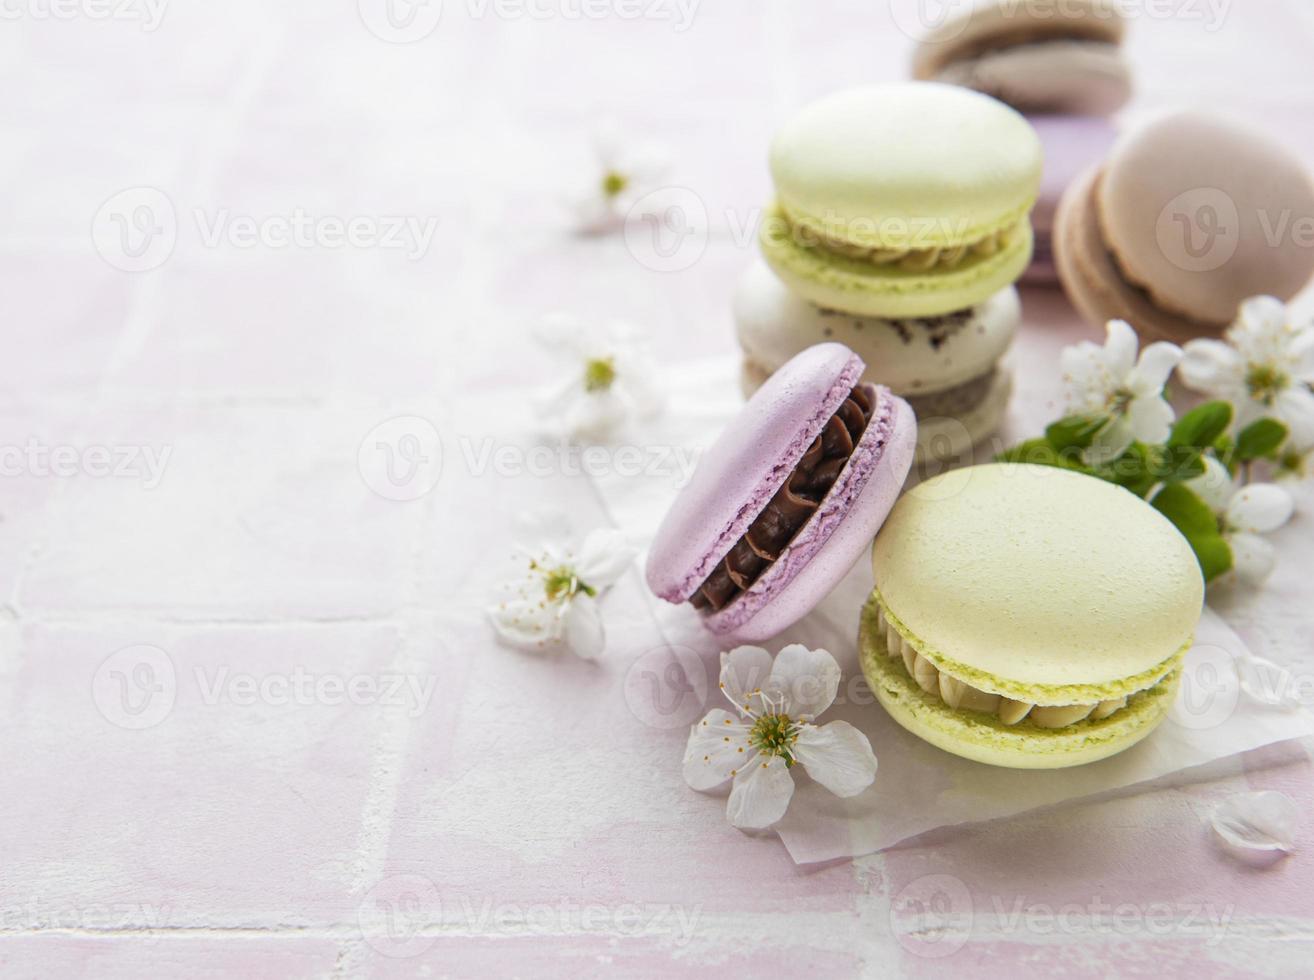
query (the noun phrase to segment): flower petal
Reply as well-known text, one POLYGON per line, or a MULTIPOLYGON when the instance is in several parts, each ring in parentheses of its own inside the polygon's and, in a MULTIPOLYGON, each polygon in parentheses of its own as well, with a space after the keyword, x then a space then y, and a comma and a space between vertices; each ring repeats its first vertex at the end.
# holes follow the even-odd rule
POLYGON ((1183 357, 1178 366, 1178 373, 1183 383, 1193 390, 1209 394, 1227 394, 1244 390, 1244 379, 1245 365, 1238 352, 1219 340, 1200 340, 1188 341, 1183 350, 1183 357))
POLYGON ((1300 810, 1286 794, 1271 790, 1236 794, 1218 806, 1212 818, 1213 829, 1228 843, 1246 850, 1291 852, 1294 848, 1294 837, 1300 821, 1300 810))
POLYGON ((499 604, 487 610, 492 625, 500 638, 516 648, 534 650, 560 641, 563 634, 563 623, 558 606, 527 597, 518 597, 499 604))
POLYGON ((761 707, 760 691, 768 683, 772 669, 772 657, 766 650, 756 646, 741 646, 721 654, 720 688, 733 705, 743 714, 758 713, 761 707))
POLYGON ((1239 531, 1227 537, 1233 554, 1233 563, 1238 578, 1246 584, 1253 586, 1261 585, 1271 574, 1276 564, 1275 550, 1272 544, 1256 535, 1239 531))
POLYGON ((733 777, 733 772, 744 765, 751 750, 748 741, 749 727, 739 721, 737 717, 721 709, 714 709, 691 728, 683 762, 683 774, 688 785, 695 790, 704 791, 716 788, 733 777))
POLYGON ((638 552, 624 532, 610 528, 599 528, 589 533, 582 545, 575 567, 580 581, 600 592, 609 588, 629 569, 638 552))
POLYGON ((1302 387, 1292 387, 1281 392, 1275 397, 1274 411, 1289 427, 1293 444, 1303 445, 1314 439, 1314 394, 1302 387))
POLYGON ((824 649, 811 650, 801 644, 791 644, 780 651, 774 662, 767 688, 773 698, 781 698, 781 710, 796 720, 810 721, 831 705, 835 699, 841 675, 840 667, 833 656, 824 649))
POLYGON ((1242 302, 1239 311, 1239 325, 1245 330, 1262 337, 1272 337, 1283 331, 1287 324, 1287 310, 1283 302, 1273 296, 1262 295, 1249 298, 1242 302))
POLYGON ((570 602, 564 615, 564 639, 568 647, 579 656, 585 659, 596 659, 605 651, 605 631, 596 600, 584 594, 576 594, 570 602))
POLYGON ((804 766, 810 777, 839 797, 851 797, 863 791, 873 782, 877 768, 877 761, 866 736, 852 725, 843 721, 836 721, 820 727, 810 725, 803 728, 796 741, 793 750, 796 759, 804 766))
POLYGON ((1156 392, 1133 398, 1128 407, 1127 418, 1130 430, 1135 439, 1154 444, 1164 442, 1170 434, 1175 414, 1172 407, 1156 392))
POLYGON ((1138 362, 1127 378, 1127 387, 1134 393, 1140 395, 1159 395, 1172 372, 1182 359, 1183 352, 1177 345, 1165 342, 1155 342, 1142 351, 1138 362))
POLYGON ((1206 455, 1202 457, 1205 471, 1202 475, 1185 481, 1185 485, 1199 496, 1216 515, 1224 513, 1235 491, 1232 477, 1225 466, 1215 457, 1206 455))
POLYGON ((782 758, 758 756, 747 767, 737 772, 727 806, 727 817, 733 826, 744 829, 758 829, 767 827, 779 820, 786 812, 794 790, 794 781, 782 758))
POLYGON ((1083 458, 1089 465, 1099 465, 1108 463, 1120 457, 1127 449, 1135 437, 1130 419, 1125 414, 1114 417, 1096 433, 1091 445, 1083 451, 1083 458))
POLYGON ((1064 348, 1060 354, 1060 366, 1065 388, 1067 405, 1070 413, 1085 413, 1103 410, 1117 383, 1109 374, 1104 362, 1102 348, 1089 341, 1083 341, 1075 345, 1064 348))
POLYGON ((1116 319, 1106 322, 1106 341, 1104 347, 1104 359, 1110 373, 1119 383, 1128 376, 1135 366, 1139 340, 1133 328, 1125 320, 1116 319))
POLYGON ((1294 510, 1294 502, 1290 493, 1282 487, 1272 484, 1263 483, 1244 486, 1232 498, 1227 508, 1226 517, 1228 527, 1245 532, 1268 533, 1284 525, 1291 517, 1294 510))

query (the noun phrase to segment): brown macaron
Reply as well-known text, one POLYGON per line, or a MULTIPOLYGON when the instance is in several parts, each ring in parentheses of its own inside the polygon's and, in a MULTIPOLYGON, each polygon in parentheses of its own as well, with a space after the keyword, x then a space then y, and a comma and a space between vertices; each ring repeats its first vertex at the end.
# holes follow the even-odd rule
POLYGON ((1241 301, 1264 293, 1288 301, 1314 277, 1314 180, 1300 161, 1279 144, 1243 126, 1196 112, 1185 112, 1162 118, 1122 138, 1104 164, 1075 181, 1062 198, 1055 221, 1054 243, 1056 266, 1068 296, 1087 319, 1098 324, 1113 318, 1126 319, 1145 335, 1179 342, 1202 336, 1218 336, 1235 318, 1241 301))
POLYGON ((1131 70, 1120 48, 1127 25, 1117 0, 1004 0, 982 1, 946 18, 920 38, 912 65, 914 78, 965 86, 992 96, 1030 114, 1051 112, 1098 115, 1113 113, 1130 99, 1132 88, 1131 70))

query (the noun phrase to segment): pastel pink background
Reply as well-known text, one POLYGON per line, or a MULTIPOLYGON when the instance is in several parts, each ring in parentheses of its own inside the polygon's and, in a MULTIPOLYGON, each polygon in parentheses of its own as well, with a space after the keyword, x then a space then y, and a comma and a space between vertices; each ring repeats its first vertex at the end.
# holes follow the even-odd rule
MULTIPOLYGON (((741 976, 1308 976, 1314 947, 1314 866, 1304 853, 1259 870, 1226 856, 1207 830, 1211 807, 1234 791, 1272 787, 1314 807, 1310 767, 1259 753, 1239 775, 933 835, 877 856, 799 869, 773 837, 746 837, 725 825, 721 801, 689 792, 678 775, 685 730, 655 726, 625 698, 627 675, 653 643, 649 601, 636 569, 607 598, 610 651, 601 664, 517 654, 494 645, 482 612, 514 546, 508 516, 531 505, 560 504, 583 530, 609 521, 586 477, 476 472, 462 447, 532 440, 525 390, 545 377, 527 328, 549 310, 629 319, 650 329, 663 365, 735 350, 727 306, 734 278, 752 257, 738 231, 769 195, 764 152, 773 127, 802 101, 844 85, 904 75, 913 0, 718 0, 701 4, 684 32, 662 14, 651 20, 512 17, 449 0, 435 31, 411 44, 388 44, 366 28, 373 2, 171 2, 153 32, 134 19, 41 18, 42 4, 16 5, 0 31, 1 308, 0 446, 169 447, 163 481, 23 472, 0 479, 0 974, 7 976, 741 976), (666 275, 638 263, 620 238, 575 238, 557 202, 591 164, 590 135, 606 114, 674 149, 673 181, 696 191, 713 217, 708 251, 692 268, 666 275), (312 215, 436 217, 433 244, 417 259, 394 249, 207 245, 194 215, 290 215, 297 207, 312 215), (395 416, 423 416, 443 434, 444 469, 433 491, 404 503, 371 492, 356 463, 366 433, 395 416), (104 202, 143 185, 164 192, 177 214, 177 245, 157 269, 125 273, 98 255, 90 230, 104 202), (206 693, 229 677, 287 678, 299 670, 339 679, 400 677, 433 685, 431 701, 398 706, 206 693), (142 643, 156 648, 162 711, 150 728, 122 727, 106 657, 142 643), (916 900, 946 894, 919 938, 916 900)), ((1177 19, 1137 18, 1128 43, 1141 91, 1126 117, 1181 103, 1228 110, 1262 123, 1314 162, 1313 12, 1304 0, 1231 2, 1215 31, 1198 19, 1214 7, 1182 1, 1177 19)), ((1262 594, 1223 590, 1210 600, 1259 654, 1314 666, 1308 563, 1314 535, 1309 492, 1283 538, 1283 568, 1262 594)), ((1058 411, 1057 351, 1099 331, 1078 322, 1059 293, 1029 291, 1009 437, 1029 436, 1058 411)))

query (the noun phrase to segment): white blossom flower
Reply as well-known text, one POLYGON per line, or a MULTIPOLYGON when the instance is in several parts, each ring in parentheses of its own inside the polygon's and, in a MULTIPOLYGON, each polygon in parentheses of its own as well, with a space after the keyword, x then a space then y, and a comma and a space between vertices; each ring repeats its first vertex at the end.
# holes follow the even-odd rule
POLYGON ((1220 532, 1228 543, 1233 555, 1233 567, 1240 580, 1251 585, 1261 584, 1273 571, 1276 559, 1274 546, 1260 535, 1274 531, 1286 523, 1292 515, 1295 503, 1287 490, 1274 484, 1256 483, 1238 486, 1224 466, 1212 456, 1205 456, 1205 473, 1187 482, 1187 486, 1199 495, 1218 517, 1220 532))
POLYGON ((497 633, 506 643, 521 649, 537 650, 563 644, 585 659, 596 659, 605 649, 605 632, 597 600, 624 574, 638 553, 625 534, 613 529, 596 529, 587 535, 577 549, 572 546, 557 515, 539 515, 531 523, 538 525, 537 541, 519 550, 527 563, 526 574, 501 585, 502 599, 487 611, 497 633))
POLYGON ((602 234, 614 231, 623 226, 628 212, 649 193, 660 188, 661 181, 670 169, 670 154, 664 146, 654 141, 637 142, 623 136, 613 122, 604 122, 594 135, 595 169, 587 173, 583 186, 570 195, 570 203, 580 231, 589 234, 602 234))
POLYGON ((1087 456, 1093 462, 1109 461, 1123 454, 1135 439, 1150 443, 1162 443, 1169 434, 1175 416, 1172 408, 1163 397, 1164 384, 1182 356, 1181 349, 1171 343, 1157 342, 1145 348, 1137 359, 1138 338, 1131 326, 1123 320, 1110 320, 1106 327, 1107 337, 1103 347, 1087 340, 1066 348, 1059 355, 1071 413, 1101 416, 1108 418, 1097 433, 1087 456))
POLYGON ((562 313, 547 318, 537 331, 539 339, 565 364, 566 376, 536 399, 536 408, 542 417, 559 426, 566 438, 586 440, 605 438, 630 418, 650 418, 662 405, 654 379, 656 371, 641 330, 619 320, 604 327, 584 322, 562 313))
POLYGON ((1305 445, 1314 444, 1314 395, 1309 388, 1314 382, 1314 328, 1292 326, 1282 301, 1263 295, 1243 302, 1238 321, 1225 333, 1226 341, 1199 339, 1186 343, 1180 373, 1183 383, 1195 390, 1234 403, 1240 428, 1265 415, 1286 423, 1294 443, 1305 445))
POLYGON ((682 767, 686 782, 695 790, 709 791, 733 780, 726 811, 731 825, 746 829, 766 828, 783 817, 795 789, 791 768, 800 763, 813 780, 840 797, 851 797, 863 791, 874 780, 877 764, 867 737, 847 722, 837 721, 818 727, 813 720, 835 701, 841 670, 830 653, 794 644, 785 647, 774 660, 765 649, 744 645, 721 655, 720 686, 736 712, 714 709, 692 727, 682 767))

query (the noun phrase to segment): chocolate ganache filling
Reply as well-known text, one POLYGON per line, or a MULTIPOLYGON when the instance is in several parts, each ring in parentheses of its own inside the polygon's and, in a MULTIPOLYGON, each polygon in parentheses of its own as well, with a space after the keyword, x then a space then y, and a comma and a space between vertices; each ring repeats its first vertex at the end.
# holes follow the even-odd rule
POLYGON ((876 396, 873 389, 860 384, 853 388, 840 408, 827 422, 790 475, 758 516, 689 600, 698 610, 717 611, 722 609, 750 587, 780 555, 816 511, 847 463, 874 412, 876 396))

